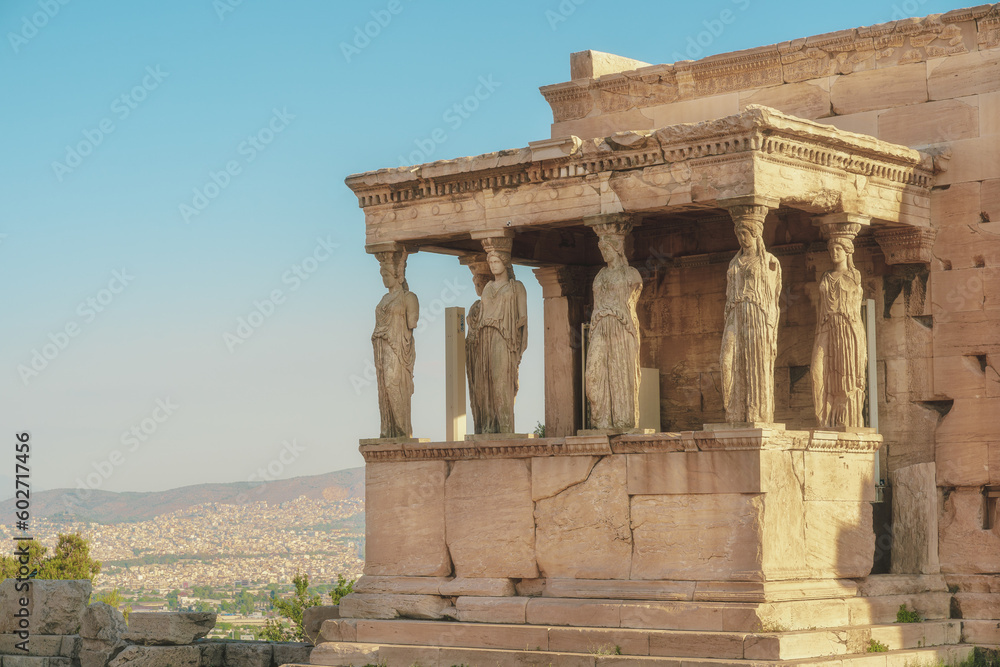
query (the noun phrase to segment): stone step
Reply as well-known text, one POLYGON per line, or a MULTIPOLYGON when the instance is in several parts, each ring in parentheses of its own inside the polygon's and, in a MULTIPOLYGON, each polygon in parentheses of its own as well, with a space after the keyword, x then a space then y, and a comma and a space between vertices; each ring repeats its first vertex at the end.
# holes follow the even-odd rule
POLYGON ((577 653, 594 653, 605 652, 633 656, 660 656, 729 659, 787 660, 862 653, 873 639, 893 650, 956 644, 961 641, 961 621, 929 621, 921 623, 865 626, 827 630, 804 630, 784 632, 756 633, 585 627, 570 627, 407 620, 361 620, 354 622, 352 633, 335 632, 332 626, 345 624, 345 619, 326 621, 320 635, 320 642, 334 638, 334 643, 356 642, 360 646, 396 645, 577 653))
POLYGON ((968 645, 897 650, 878 653, 866 653, 797 660, 776 660, 691 658, 672 656, 627 656, 599 650, 587 653, 552 651, 399 645, 387 644, 383 645, 361 644, 357 650, 342 644, 326 643, 315 647, 310 664, 340 667, 374 664, 390 667, 412 667, 415 663, 425 667, 453 667, 457 665, 473 667, 624 667, 635 665, 682 667, 773 667, 784 666, 807 667, 814 665, 828 667, 913 667, 917 665, 958 665, 971 655, 974 647, 968 645))
POLYGON ((873 597, 856 597, 782 601, 766 603, 741 602, 659 601, 508 596, 500 597, 459 596, 454 601, 454 607, 437 596, 395 595, 391 594, 356 596, 349 605, 342 603, 341 616, 357 619, 393 619, 401 616, 409 618, 438 619, 446 614, 462 622, 556 626, 744 632, 830 628, 893 623, 900 605, 916 611, 925 619, 950 619, 951 595, 947 592, 920 592, 873 597), (428 599, 437 600, 437 606, 428 605, 428 599))
POLYGON ((1000 620, 962 620, 962 637, 964 642, 977 645, 984 646, 1000 645, 1000 620))

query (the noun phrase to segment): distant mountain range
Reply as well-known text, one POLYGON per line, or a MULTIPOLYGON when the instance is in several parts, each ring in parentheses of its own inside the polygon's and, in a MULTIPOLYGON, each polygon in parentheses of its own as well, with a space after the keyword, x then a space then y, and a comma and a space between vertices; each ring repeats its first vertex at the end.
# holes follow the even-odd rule
MULTIPOLYGON (((296 499, 301 496, 316 500, 344 500, 352 498, 364 499, 364 467, 359 467, 322 474, 258 483, 241 482, 192 485, 159 492, 123 492, 93 491, 84 499, 80 499, 72 489, 59 489, 31 494, 31 516, 67 519, 73 517, 87 521, 108 524, 149 520, 161 515, 204 503, 245 504, 262 501, 274 504, 296 499), (71 506, 67 504, 67 497, 73 501, 71 506)), ((13 498, 0 503, 0 516, 13 518, 15 510, 13 498)))

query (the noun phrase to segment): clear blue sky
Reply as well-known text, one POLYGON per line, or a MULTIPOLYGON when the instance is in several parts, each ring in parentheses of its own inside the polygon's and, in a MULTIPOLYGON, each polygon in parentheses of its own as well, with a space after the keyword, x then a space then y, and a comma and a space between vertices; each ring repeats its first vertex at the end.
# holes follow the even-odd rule
MULTIPOLYGON (((503 2, 200 0, 4 0, 0 6, 0 120, 0 255, 4 324, 0 329, 0 434, 31 430, 33 488, 75 487, 88 476, 105 490, 157 490, 201 482, 242 481, 269 464, 284 478, 362 465, 356 440, 379 435, 375 383, 364 384, 375 305, 382 294, 377 262, 363 251, 363 215, 343 181, 351 173, 398 165, 439 127, 447 136, 422 162, 518 147, 549 136, 550 112, 537 87, 569 79, 569 53, 592 48, 655 63, 674 61, 703 30, 717 28, 701 56, 963 6, 953 2, 844 0, 814 13, 812 5, 786 0, 709 0, 697 3, 576 1, 503 2), (284 298, 245 342, 227 345, 224 338, 276 289, 284 298), (481 76, 500 85, 457 128, 443 114, 477 88, 481 76), (53 357, 37 375, 25 375, 35 350, 53 357), (377 18, 383 22, 367 42, 356 35, 377 18), (146 421, 145 441, 121 436, 146 421), (719 32, 717 20, 725 9, 737 17, 719 32)), ((409 284, 420 298, 428 325, 418 334, 414 422, 415 435, 443 440, 443 327, 428 309, 456 281, 464 287, 453 304, 468 306, 475 299, 469 272, 453 258, 420 253, 409 260, 409 284)), ((519 270, 531 301, 529 350, 523 361, 517 415, 519 429, 529 430, 543 417, 541 295, 532 273, 519 270)), ((13 447, 0 463, 0 475, 13 475, 13 447)))

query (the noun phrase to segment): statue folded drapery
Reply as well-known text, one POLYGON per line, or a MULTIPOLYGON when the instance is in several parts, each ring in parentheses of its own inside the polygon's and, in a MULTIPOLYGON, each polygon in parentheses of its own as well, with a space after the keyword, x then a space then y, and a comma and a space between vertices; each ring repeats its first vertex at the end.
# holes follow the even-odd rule
MULTIPOLYGON (((481 433, 486 413, 484 402, 485 390, 485 368, 480 351, 482 340, 480 334, 482 301, 477 299, 470 307, 466 319, 466 372, 468 381, 470 405, 475 433, 481 433)), ((487 262, 484 257, 481 261, 477 260, 469 262, 477 295, 481 297, 484 289, 493 279, 487 262)))
POLYGON ((595 226, 600 237, 599 248, 608 265, 599 271, 593 283, 594 303, 587 350, 586 391, 590 409, 591 426, 596 429, 629 430, 637 428, 639 415, 638 397, 640 378, 639 350, 640 342, 639 326, 636 307, 642 288, 642 278, 638 271, 628 264, 625 254, 625 237, 631 227, 626 223, 611 223, 595 226))
POLYGON ((510 238, 483 240, 493 279, 483 288, 480 306, 477 315, 477 342, 472 365, 476 372, 482 371, 478 387, 473 387, 482 410, 482 420, 475 425, 476 433, 514 433, 514 404, 518 386, 519 363, 527 344, 527 302, 525 287, 513 278, 513 271, 510 261, 510 238))
POLYGON ((763 214, 756 216, 739 216, 735 225, 741 248, 730 263, 727 274, 727 295, 721 359, 723 397, 728 423, 772 422, 774 413, 774 367, 777 354, 777 330, 780 311, 781 267, 776 258, 766 250, 762 238, 763 214))
POLYGON ((853 242, 847 238, 834 238, 829 241, 829 252, 835 268, 824 273, 819 286, 819 300, 817 310, 817 327, 811 365, 815 411, 819 427, 862 427, 864 422, 863 411, 866 387, 867 357, 867 340, 861 313, 863 294, 860 272, 854 267, 852 257, 854 250, 853 242))
POLYGON ((415 353, 413 330, 416 326, 419 314, 417 296, 408 290, 405 278, 405 251, 375 253, 381 264, 380 271, 385 287, 389 290, 376 307, 375 327, 372 337, 381 422, 380 438, 412 437, 411 413, 411 398, 414 390, 413 379, 415 353))

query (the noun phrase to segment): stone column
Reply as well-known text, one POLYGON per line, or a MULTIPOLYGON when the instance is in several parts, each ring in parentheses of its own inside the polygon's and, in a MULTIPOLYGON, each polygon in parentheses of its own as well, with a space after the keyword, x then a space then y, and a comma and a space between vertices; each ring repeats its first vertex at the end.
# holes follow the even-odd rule
POLYGON ((860 310, 864 300, 861 274, 854 266, 854 240, 861 228, 870 223, 870 217, 849 213, 836 213, 814 218, 814 224, 818 225, 827 241, 833 267, 820 278, 817 312, 817 323, 814 346, 810 367, 815 411, 818 428, 862 428, 864 424, 863 409, 867 387, 866 377, 868 366, 866 325, 861 318, 860 310))
MULTIPOLYGON (((482 366, 478 349, 480 343, 481 299, 477 299, 469 308, 466 318, 465 351, 465 371, 468 384, 470 408, 473 422, 473 433, 481 433, 485 408, 482 389, 485 370, 482 366)), ((477 297, 481 297, 484 288, 493 278, 485 253, 466 253, 459 258, 460 263, 468 267, 471 271, 477 297)))
POLYGON ((583 321, 586 288, 588 283, 586 270, 578 267, 561 266, 538 268, 533 271, 542 288, 545 332, 544 337, 545 433, 549 437, 573 435, 582 427, 582 374, 580 352, 581 325, 583 321))
POLYGON ((727 272, 727 291, 722 348, 720 358, 723 400, 726 408, 726 420, 729 425, 773 424, 774 419, 774 367, 777 351, 777 332, 780 310, 781 268, 776 258, 766 250, 762 236, 765 218, 770 210, 778 206, 778 199, 752 195, 719 201, 719 205, 727 209, 732 217, 741 248, 731 262, 727 272))
POLYGON ((519 364, 528 343, 527 298, 523 284, 516 280, 512 262, 514 230, 504 229, 478 230, 470 234, 472 239, 481 241, 492 278, 483 288, 480 309, 483 325, 479 332, 478 352, 473 366, 482 368, 482 385, 472 389, 480 395, 476 398, 483 406, 481 420, 476 423, 474 440, 483 435, 501 434, 505 437, 531 437, 531 434, 516 434, 514 407, 518 385, 519 364))
POLYGON ((584 218, 584 224, 593 229, 599 238, 598 248, 607 265, 599 270, 594 280, 592 290, 594 305, 591 319, 586 369, 586 392, 590 410, 590 425, 593 430, 619 433, 635 431, 639 422, 640 350, 640 332, 636 308, 643 284, 641 274, 629 264, 626 247, 634 224, 629 215, 615 214, 584 218))
POLYGON ((417 296, 409 291, 405 276, 406 260, 410 250, 399 243, 367 244, 366 251, 378 258, 383 283, 387 290, 375 310, 375 327, 372 337, 381 426, 379 439, 362 439, 361 444, 393 442, 413 442, 411 419, 411 399, 414 388, 413 377, 415 358, 413 331, 416 327, 419 315, 419 306, 417 296))

